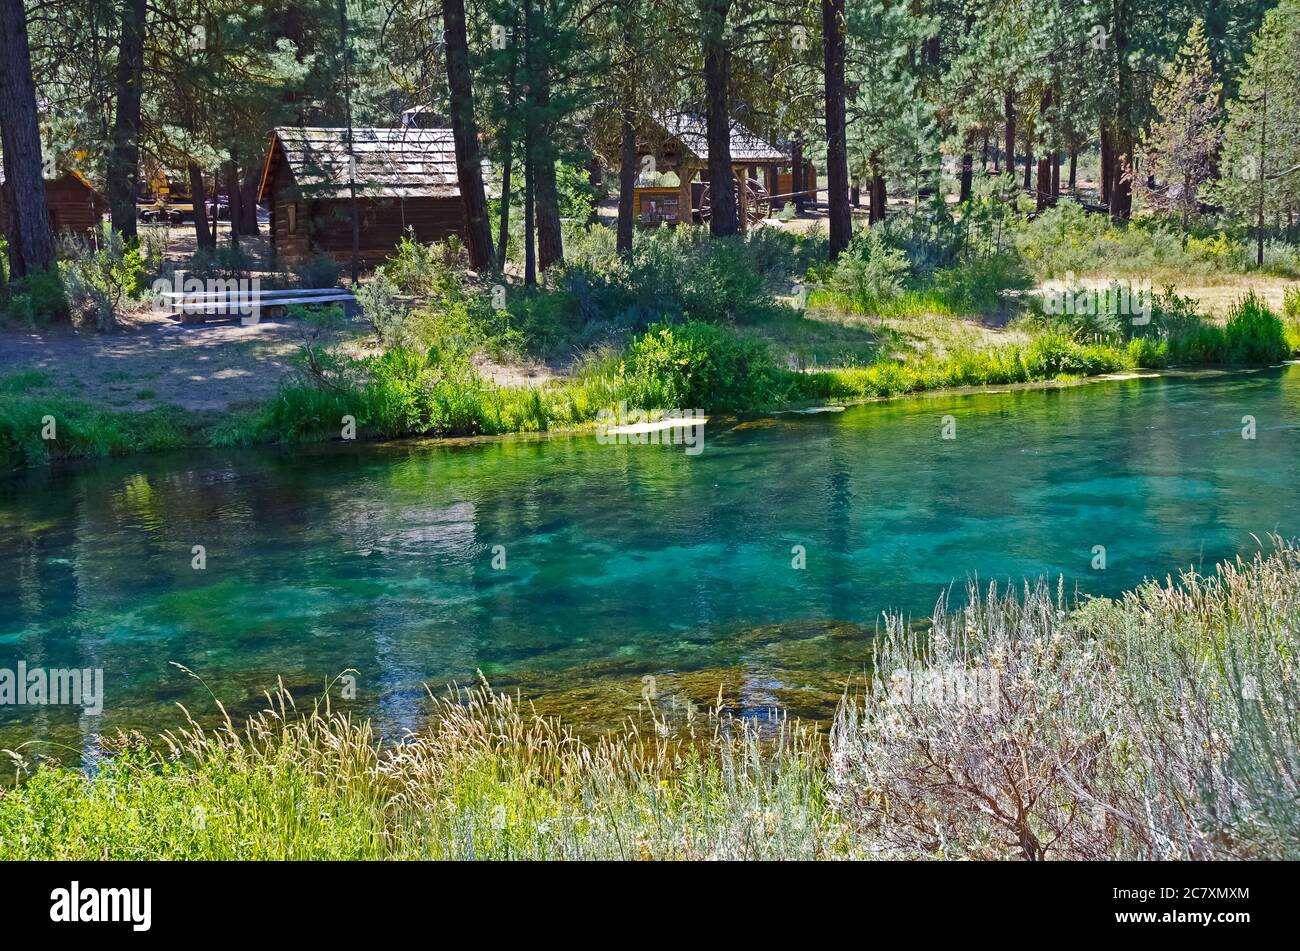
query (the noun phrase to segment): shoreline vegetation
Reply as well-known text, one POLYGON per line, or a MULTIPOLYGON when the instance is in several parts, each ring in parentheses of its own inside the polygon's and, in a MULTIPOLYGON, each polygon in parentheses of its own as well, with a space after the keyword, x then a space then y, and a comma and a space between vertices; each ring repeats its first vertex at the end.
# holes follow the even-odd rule
POLYGON ((0 859, 482 859, 899 858, 918 859, 1295 859, 1300 856, 1300 694, 1296 690, 1300 596, 1300 547, 1274 537, 1272 550, 1137 588, 1121 597, 1066 605, 1062 592, 1043 582, 1016 590, 971 589, 964 605, 917 632, 896 615, 883 624, 872 653, 872 688, 844 700, 829 733, 786 720, 754 724, 715 710, 681 721, 647 700, 646 720, 619 737, 589 742, 483 684, 439 700, 429 726, 396 742, 381 742, 366 723, 331 710, 326 698, 301 711, 284 688, 268 693, 266 710, 243 723, 203 727, 193 720, 151 742, 136 733, 105 740, 105 754, 86 771, 39 762, 30 748, 7 753, 17 784, 0 792, 0 859))
MULTIPOLYGON (((424 246, 408 238, 358 291, 359 315, 349 320, 339 308, 292 308, 290 320, 301 332, 296 365, 273 397, 255 407, 196 414, 168 404, 141 411, 113 411, 59 388, 49 371, 27 368, 0 376, 0 465, 9 470, 71 459, 180 448, 241 446, 351 438, 451 437, 585 429, 619 403, 647 413, 686 409, 747 414, 956 388, 1058 381, 1173 367, 1259 367, 1279 364, 1300 350, 1300 283, 1286 290, 1279 315, 1247 286, 1223 323, 1201 316, 1196 301, 1137 276, 1178 267, 1239 273, 1234 243, 1222 231, 1182 248, 1154 224, 1097 222, 1069 201, 1029 222, 985 196, 966 208, 967 222, 945 219, 956 234, 915 244, 905 215, 861 232, 833 265, 821 233, 796 235, 771 226, 735 238, 711 239, 698 227, 644 233, 629 256, 616 253, 610 230, 600 225, 570 228, 566 263, 545 289, 528 290, 468 271, 458 242, 424 246), (535 385, 494 385, 475 361, 485 356, 503 363, 568 359, 567 375, 535 385), (1083 244, 1097 271, 1120 274, 1102 288, 1073 278, 1083 244), (1027 292, 1066 273, 1077 283, 1035 294, 1027 292), (1043 303, 1047 294, 1069 297, 1068 313, 1043 303), (1143 310, 1116 314, 1118 300, 1143 310)), ((136 251, 79 262, 69 248, 73 285, 117 287, 117 299, 143 293, 150 259, 136 251)), ((46 280, 10 296, 7 311, 29 327, 56 319, 70 291, 46 280)), ((1281 246, 1274 254, 1272 273, 1300 276, 1300 258, 1281 246)))

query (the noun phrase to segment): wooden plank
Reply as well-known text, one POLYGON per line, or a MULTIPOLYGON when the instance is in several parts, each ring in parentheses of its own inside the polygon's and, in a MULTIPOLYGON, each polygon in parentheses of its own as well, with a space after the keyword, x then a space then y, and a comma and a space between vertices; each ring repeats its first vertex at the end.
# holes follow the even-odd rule
POLYGON ((341 294, 353 295, 341 288, 319 288, 313 289, 240 291, 186 292, 162 292, 159 296, 171 300, 225 299, 233 296, 237 298, 253 299, 263 297, 310 297, 341 294))
POLYGON ((233 301, 186 302, 173 305, 173 312, 184 313, 245 313, 253 309, 277 306, 313 306, 326 303, 345 302, 355 302, 355 297, 350 294, 340 294, 332 296, 315 298, 307 300, 288 298, 278 298, 258 301, 253 303, 233 301))

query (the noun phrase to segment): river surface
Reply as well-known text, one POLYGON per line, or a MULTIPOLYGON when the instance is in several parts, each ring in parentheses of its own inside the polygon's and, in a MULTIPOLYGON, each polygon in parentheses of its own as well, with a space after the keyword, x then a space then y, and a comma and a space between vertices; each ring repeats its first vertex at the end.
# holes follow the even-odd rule
POLYGON ((968 580, 1062 579, 1071 593, 1113 596, 1143 580, 1257 549, 1268 533, 1300 533, 1300 366, 1257 373, 1129 380, 1062 388, 912 398, 829 412, 710 422, 697 456, 676 445, 607 445, 586 434, 460 442, 359 443, 144 456, 0 479, 0 667, 103 669, 105 698, 98 715, 68 706, 0 705, 0 747, 37 739, 71 755, 88 753, 96 733, 175 726, 178 701, 201 715, 213 712, 211 692, 236 711, 250 711, 278 678, 308 702, 344 669, 356 670, 332 694, 392 736, 421 723, 429 706, 424 684, 472 683, 477 674, 584 724, 611 729, 636 712, 652 679, 659 700, 722 701, 739 714, 760 717, 776 705, 806 717, 826 717, 847 685, 861 681, 872 635, 886 610, 924 619, 947 590, 959 602, 968 580), (1246 416, 1254 417, 1255 439, 1242 438, 1246 416))

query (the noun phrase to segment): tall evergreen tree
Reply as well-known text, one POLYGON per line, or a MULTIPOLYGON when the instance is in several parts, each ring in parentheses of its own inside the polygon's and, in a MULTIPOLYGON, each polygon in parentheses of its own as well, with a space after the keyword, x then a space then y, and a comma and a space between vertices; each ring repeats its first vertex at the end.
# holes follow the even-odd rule
POLYGON ((1143 162, 1139 184, 1146 200, 1152 207, 1179 214, 1185 236, 1191 217, 1198 212, 1204 186, 1212 179, 1222 139, 1222 84, 1217 80, 1212 67, 1203 22, 1197 19, 1193 25, 1182 48, 1155 92, 1156 120, 1145 135, 1142 152, 1143 162), (1146 181, 1154 181, 1155 187, 1145 187, 1146 181))
POLYGON ((54 257, 54 244, 46 208, 42 153, 25 9, 23 0, 0 0, 0 146, 3 150, 8 220, 6 224, 10 277, 19 277, 51 267, 54 257))
POLYGON ((1249 54, 1236 99, 1230 103, 1221 161, 1223 176, 1217 191, 1226 208, 1253 222, 1256 239, 1256 263, 1263 265, 1267 222, 1300 207, 1300 86, 1295 79, 1300 73, 1300 0, 1284 0, 1266 15, 1249 54))
POLYGON ((452 129, 455 148, 459 188, 466 221, 467 245, 472 267, 481 270, 491 269, 495 264, 482 172, 467 34, 464 0, 443 0, 443 13, 445 44, 445 57, 452 129))

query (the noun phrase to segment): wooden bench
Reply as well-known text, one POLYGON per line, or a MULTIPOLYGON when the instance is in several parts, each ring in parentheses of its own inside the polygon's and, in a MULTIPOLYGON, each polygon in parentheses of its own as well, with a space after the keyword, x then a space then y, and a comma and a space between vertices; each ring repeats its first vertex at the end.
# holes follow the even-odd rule
POLYGON ((244 325, 256 324, 262 316, 282 316, 289 306, 320 306, 338 303, 356 303, 355 295, 338 287, 305 290, 232 291, 198 292, 165 292, 159 295, 165 304, 169 315, 178 316, 183 323, 203 323, 208 316, 238 316, 244 325))

